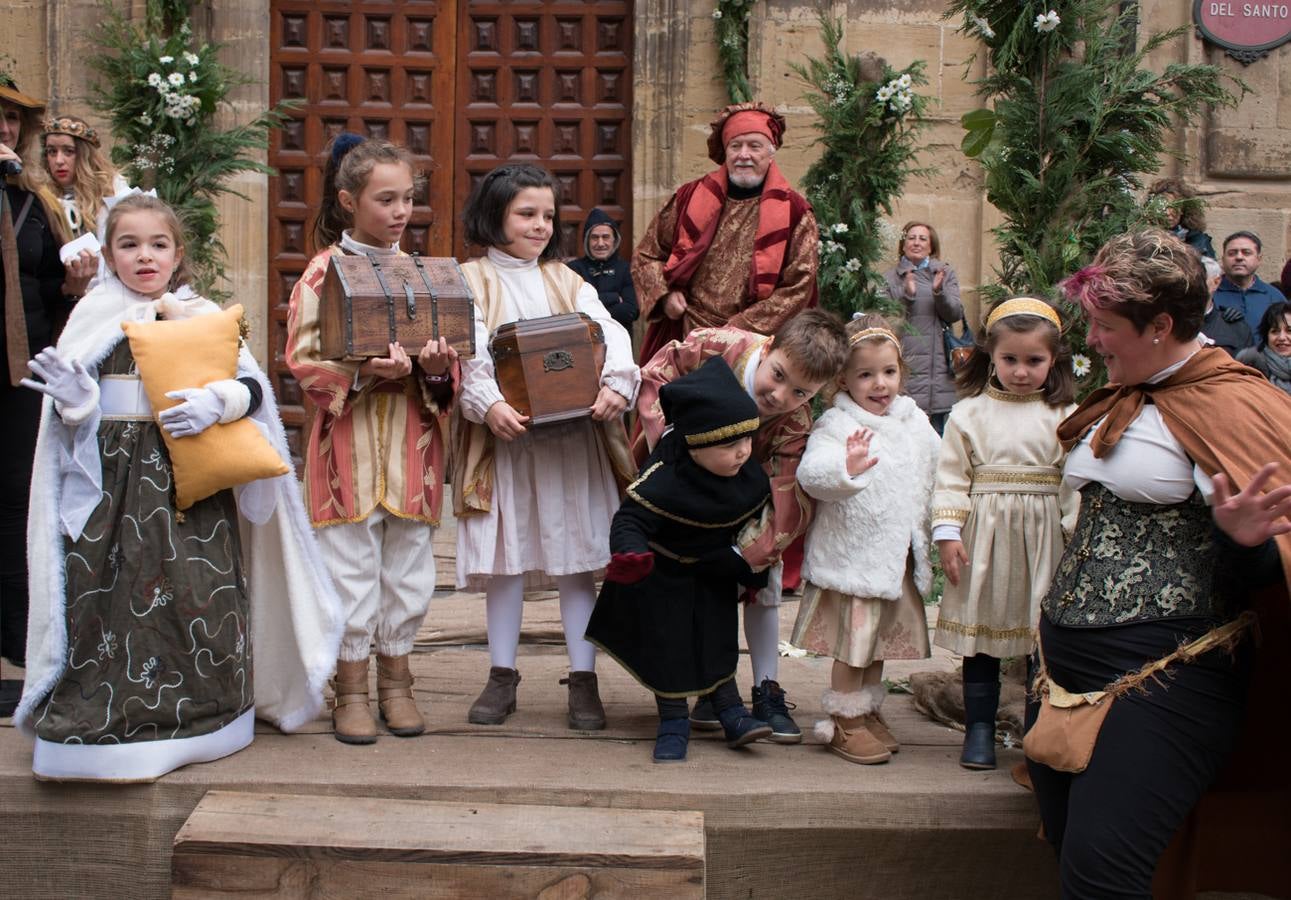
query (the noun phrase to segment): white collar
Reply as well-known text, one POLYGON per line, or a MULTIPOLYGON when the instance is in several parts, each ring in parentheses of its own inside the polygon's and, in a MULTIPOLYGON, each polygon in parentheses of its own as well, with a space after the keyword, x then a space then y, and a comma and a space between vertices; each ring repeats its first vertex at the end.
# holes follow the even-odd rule
POLYGON ((746 362, 743 374, 744 386, 748 394, 756 400, 755 385, 756 372, 761 360, 763 351, 767 345, 766 341, 754 349, 749 355, 746 362))
POLYGON ((392 256, 398 254, 398 244, 392 244, 387 247, 364 244, 353 239, 350 230, 344 230, 341 235, 340 246, 348 252, 361 255, 392 256))
POLYGON ((1167 379, 1186 364, 1201 348, 1200 342, 1185 358, 1175 363, 1147 378, 1144 383, 1149 384, 1157 384, 1167 379))
POLYGON ((501 269, 515 270, 536 269, 539 263, 538 259, 525 260, 514 256, 496 247, 490 246, 487 251, 487 257, 497 267, 501 269))

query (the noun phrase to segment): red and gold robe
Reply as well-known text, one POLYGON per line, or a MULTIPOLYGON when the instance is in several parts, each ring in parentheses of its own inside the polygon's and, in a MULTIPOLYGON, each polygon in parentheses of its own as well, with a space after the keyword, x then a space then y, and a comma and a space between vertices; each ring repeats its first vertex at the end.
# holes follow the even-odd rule
MULTIPOLYGON (((771 507, 756 530, 743 534, 740 550, 751 567, 758 571, 778 562, 785 549, 808 529, 813 511, 813 502, 799 487, 796 474, 812 424, 810 406, 805 404, 794 411, 763 420, 754 436, 753 453, 771 480, 771 507)), ((641 369, 642 381, 637 404, 639 427, 633 438, 632 451, 638 466, 644 462, 664 431, 665 424, 658 392, 663 385, 690 372, 714 355, 722 355, 743 385, 757 351, 769 352, 770 337, 735 328, 711 328, 694 331, 684 340, 669 342, 641 369)))
MULTIPOLYGON (((760 197, 738 200, 727 197, 712 243, 684 291, 689 306, 681 321, 681 336, 697 328, 733 327, 772 336, 794 314, 815 303, 819 237, 815 215, 805 201, 798 197, 801 206, 789 238, 779 282, 765 299, 754 300, 749 297, 750 273, 759 221, 760 197)), ((692 182, 677 191, 655 217, 632 255, 632 274, 643 322, 661 318, 663 313, 660 303, 670 290, 664 270, 672 249, 681 202, 692 182)))

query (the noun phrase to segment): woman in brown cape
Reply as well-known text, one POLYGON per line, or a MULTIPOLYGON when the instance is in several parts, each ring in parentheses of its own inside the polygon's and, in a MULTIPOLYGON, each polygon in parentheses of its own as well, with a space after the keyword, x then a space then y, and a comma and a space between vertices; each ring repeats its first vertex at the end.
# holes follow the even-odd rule
POLYGON ((1289 835, 1286 778, 1268 764, 1286 743, 1266 736, 1282 706, 1260 704, 1259 693, 1286 681, 1273 667, 1286 667, 1287 576, 1291 569, 1291 485, 1264 490, 1291 477, 1291 400, 1253 371, 1197 340, 1207 300, 1204 269, 1194 252, 1162 230, 1116 237, 1062 287, 1086 312, 1089 345, 1104 358, 1111 383, 1091 396, 1058 429, 1069 455, 1063 478, 1082 493, 1080 520, 1042 607, 1039 643, 1049 684, 1076 693, 1107 691, 1114 696, 1085 769, 1071 774, 1028 760, 1046 836, 1058 852, 1063 897, 1149 897, 1155 872, 1157 896, 1188 897, 1194 889, 1253 889, 1284 897, 1291 888, 1284 857, 1289 835), (1157 866, 1175 833, 1176 848, 1157 866))

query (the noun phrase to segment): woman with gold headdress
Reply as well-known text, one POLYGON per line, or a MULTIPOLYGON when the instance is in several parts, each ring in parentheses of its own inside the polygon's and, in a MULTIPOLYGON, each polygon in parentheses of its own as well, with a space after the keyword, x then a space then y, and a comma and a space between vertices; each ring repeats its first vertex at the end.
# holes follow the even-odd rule
POLYGON ((89 232, 98 233, 108 210, 104 200, 128 189, 128 183, 117 172, 103 151, 97 131, 81 118, 70 115, 60 115, 47 120, 41 133, 44 167, 57 187, 69 228, 74 236, 89 232))
POLYGON ((1074 493, 1061 487, 1061 465, 1065 455, 1056 436, 1057 425, 1073 410, 1074 381, 1070 349, 1062 335, 1061 319, 1052 305, 1032 297, 1015 297, 996 306, 988 316, 969 361, 958 372, 958 383, 966 396, 953 406, 945 428, 932 506, 933 540, 937 543, 947 580, 934 639, 936 645, 963 656, 963 688, 966 732, 960 764, 969 769, 995 768, 995 724, 1000 692, 1000 659, 1030 654, 1040 604, 1064 547, 1064 532, 1074 524, 1077 503, 1074 493))

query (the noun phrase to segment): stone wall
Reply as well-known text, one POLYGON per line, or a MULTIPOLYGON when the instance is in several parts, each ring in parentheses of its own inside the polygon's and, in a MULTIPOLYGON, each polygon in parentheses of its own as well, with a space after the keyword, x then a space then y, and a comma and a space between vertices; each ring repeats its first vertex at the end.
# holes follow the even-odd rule
MULTIPOLYGON (((963 75, 981 75, 981 63, 964 67, 975 46, 941 18, 945 0, 848 0, 830 4, 831 12, 847 21, 845 48, 848 52, 879 51, 894 67, 925 59, 934 103, 920 164, 936 169, 933 175, 910 184, 893 217, 897 225, 911 217, 928 218, 941 232, 944 257, 957 266, 963 284, 972 286, 989 277, 995 254, 987 231, 999 218, 984 199, 978 168, 959 153, 960 114, 979 105, 963 75)), ((1245 80, 1253 90, 1236 110, 1219 110, 1197 128, 1179 130, 1174 145, 1188 160, 1167 160, 1162 174, 1182 174, 1200 189, 1210 202, 1209 231, 1217 242, 1233 230, 1253 227, 1266 242, 1262 275, 1276 279, 1291 241, 1291 44, 1247 68, 1189 34, 1155 54, 1154 68, 1178 61, 1213 62, 1245 80)), ((713 39, 713 0, 637 0, 635 23, 634 165, 635 227, 638 234, 677 185, 706 171, 707 124, 725 101, 713 39)), ((93 117, 85 101, 90 77, 81 63, 102 10, 94 0, 10 0, 5 12, 19 84, 31 94, 57 98, 54 109, 93 117)), ((754 7, 750 56, 751 81, 757 96, 783 110, 790 125, 778 160, 792 182, 801 176, 814 157, 812 116, 803 98, 804 88, 788 64, 821 51, 813 2, 764 0, 754 7)), ((231 288, 252 316, 257 355, 265 356, 268 181, 262 176, 244 176, 235 187, 252 201, 227 198, 222 204, 231 288)), ((229 44, 224 59, 260 82, 239 92, 229 116, 242 120, 268 104, 268 0, 223 0, 210 6, 199 21, 211 38, 229 44)), ((1191 0, 1142 0, 1141 20, 1157 30, 1190 23, 1191 0)), ((141 0, 126 5, 138 14, 141 0)))
MULTIPOLYGON (((51 112, 81 115, 106 134, 106 122, 94 113, 88 102, 93 75, 82 62, 94 42, 94 30, 105 17, 99 0, 10 0, 3 21, 15 23, 13 47, 5 49, 15 60, 15 77, 23 91, 46 101, 51 112)), ((268 177, 250 172, 239 177, 231 186, 249 200, 228 196, 218 201, 222 220, 221 237, 228 252, 225 287, 233 293, 233 301, 244 303, 251 328, 251 347, 260 363, 265 363, 267 351, 267 223, 268 177)), ((227 64, 252 77, 257 83, 236 91, 230 108, 220 115, 220 124, 247 121, 268 106, 268 0, 222 0, 199 8, 195 16, 196 32, 206 39, 228 45, 222 57, 227 64)), ((143 17, 143 0, 119 3, 133 17, 143 17)))
MULTIPOLYGON (((893 216, 896 226, 910 218, 928 219, 940 232, 943 256, 957 267, 962 285, 974 286, 990 278, 996 255, 988 230, 999 221, 998 213, 985 201, 979 168, 960 153, 960 115, 980 105, 965 77, 979 77, 985 69, 980 60, 967 67, 976 45, 956 32, 957 22, 943 20, 944 0, 849 0, 828 5, 834 16, 846 20, 844 49, 851 54, 873 49, 898 69, 917 59, 926 60, 929 83, 923 90, 935 97, 919 165, 936 169, 929 177, 910 183, 893 216)), ((1266 244, 1261 276, 1276 280, 1291 243, 1291 47, 1286 45, 1248 68, 1203 43, 1191 33, 1157 51, 1150 63, 1158 69, 1173 62, 1211 62, 1244 79, 1253 90, 1235 110, 1218 110, 1197 128, 1179 130, 1173 148, 1189 157, 1184 163, 1167 158, 1161 174, 1181 174, 1198 187, 1210 203, 1209 231, 1218 246, 1224 235, 1243 227, 1258 231, 1266 244)), ((637 157, 652 159, 650 165, 636 165, 636 226, 639 234, 675 185, 712 167, 705 157, 706 124, 727 99, 718 72, 713 33, 713 0, 674 0, 669 4, 641 4, 652 9, 668 5, 667 28, 641 26, 653 14, 638 10, 638 72, 635 140, 637 157), (672 71, 687 75, 680 84, 646 78, 648 60, 667 59, 672 71)), ((804 87, 789 64, 821 51, 814 4, 784 0, 765 0, 755 6, 751 22, 750 75, 755 95, 783 111, 790 126, 778 159, 788 178, 795 183, 814 159, 812 113, 803 100, 804 87)), ((1191 23, 1191 0, 1142 0, 1140 20, 1157 31, 1191 23)))

